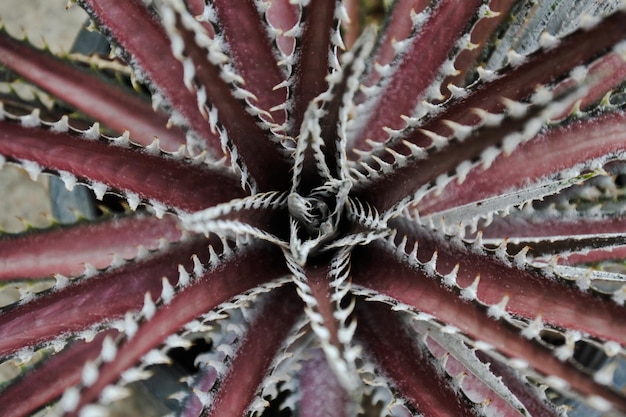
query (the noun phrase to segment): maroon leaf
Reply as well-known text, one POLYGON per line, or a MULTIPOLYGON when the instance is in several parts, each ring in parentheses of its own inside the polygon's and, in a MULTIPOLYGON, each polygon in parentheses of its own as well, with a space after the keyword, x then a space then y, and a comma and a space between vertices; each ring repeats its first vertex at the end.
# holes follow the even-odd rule
MULTIPOLYGON (((587 82, 588 92, 580 101, 577 105, 582 110, 588 109, 610 91, 620 85, 626 77, 626 60, 616 52, 610 52, 604 56, 600 57, 590 65, 585 75, 587 82)), ((556 94, 572 88, 577 82, 570 77, 559 83, 554 89, 556 94)), ((568 116, 565 114, 560 116, 563 117, 568 116)))
MULTIPOLYGON (((522 131, 527 122, 538 115, 539 110, 535 110, 521 119, 510 120, 495 127, 485 127, 471 136, 462 140, 452 140, 442 147, 431 147, 426 157, 413 159, 389 173, 378 177, 372 182, 359 188, 358 196, 371 204, 381 212, 388 210, 404 199, 412 197, 417 190, 428 185, 434 186, 437 178, 441 175, 453 175, 457 167, 464 161, 480 160, 482 152, 491 147, 499 147, 503 139, 509 134, 522 131)), ((380 165, 375 161, 375 166, 380 165)))
POLYGON ((83 272, 87 263, 98 269, 109 267, 115 255, 125 260, 136 257, 140 245, 149 250, 158 249, 160 238, 172 243, 182 238, 179 224, 174 216, 167 215, 160 219, 140 215, 95 223, 81 224, 71 228, 61 227, 39 233, 29 233, 24 235, 10 236, 0 240, 0 280, 31 279, 48 277, 58 274, 69 276, 77 276, 83 272))
POLYGON ((536 388, 531 387, 527 382, 526 384, 519 375, 516 375, 514 371, 503 364, 491 358, 483 352, 477 351, 476 353, 480 360, 489 364, 490 371, 502 379, 502 381, 511 391, 524 405, 532 417, 553 417, 558 415, 555 410, 550 407, 545 402, 540 400, 537 395, 536 388))
MULTIPOLYGON (((466 97, 457 101, 422 127, 444 136, 451 135, 451 129, 441 120, 449 120, 465 125, 475 125, 481 118, 470 109, 477 108, 494 113, 503 111, 505 107, 502 100, 503 97, 518 101, 532 94, 538 86, 553 82, 577 66, 590 61, 624 38, 626 34, 626 29, 621 23, 623 19, 623 12, 617 12, 589 30, 581 29, 560 41, 557 46, 536 52, 527 58, 518 66, 505 68, 501 76, 480 86, 466 97)), ((429 143, 430 141, 416 130, 411 136, 405 139, 417 144, 429 143)))
MULTIPOLYGON (((466 346, 468 356, 474 357, 475 360, 479 360, 495 362, 496 366, 489 364, 483 365, 483 369, 474 367, 473 370, 481 372, 476 374, 466 367, 466 362, 457 360, 455 356, 431 337, 433 330, 431 327, 428 333, 424 335, 424 343, 435 357, 439 359, 449 376, 459 380, 459 386, 472 402, 479 404, 485 415, 491 415, 517 417, 529 414, 521 411, 523 407, 518 407, 518 403, 514 403, 501 397, 485 379, 487 374, 497 380, 502 377, 503 372, 507 372, 506 387, 507 392, 505 396, 513 395, 521 405, 532 411, 530 415, 534 417, 558 417, 554 407, 541 400, 537 388, 531 387, 529 383, 525 383, 520 376, 515 376, 514 371, 502 363, 492 359, 481 351, 477 350, 470 352, 470 348, 466 346), (497 368, 497 373, 491 368, 497 368), (480 379, 475 375, 480 374, 480 379)), ((435 330, 440 336, 444 336, 439 330, 435 330)), ((430 327, 426 322, 423 327, 430 327)), ((448 348, 448 343, 442 344, 448 348)))
POLYGON ((294 27, 298 22, 299 16, 298 11, 298 7, 290 2, 289 0, 275 0, 271 2, 267 12, 267 17, 268 21, 272 26, 281 31, 276 40, 277 45, 284 55, 290 55, 293 51, 295 44, 295 39, 290 36, 285 36, 284 33, 294 27))
MULTIPOLYGON (((163 305, 150 320, 144 322, 133 337, 120 346, 116 359, 103 365, 100 369, 98 379, 90 386, 83 389, 77 411, 83 406, 94 401, 105 387, 119 378, 120 374, 138 361, 140 357, 163 342, 165 338, 183 327, 186 323, 216 307, 236 295, 268 282, 287 273, 280 251, 264 245, 245 250, 208 271, 194 282, 179 291, 169 304, 163 305)), ((271 347, 273 343, 280 343, 279 337, 265 339, 262 335, 269 335, 277 331, 288 331, 290 325, 283 326, 285 320, 273 320, 272 315, 260 314, 261 319, 272 318, 263 325, 253 325, 254 337, 248 338, 255 343, 262 339, 267 347, 271 347)), ((276 314, 281 311, 286 319, 295 319, 296 313, 293 308, 299 308, 299 304, 288 298, 279 302, 282 297, 276 297, 271 305, 276 314)), ((261 361, 246 361, 249 367, 259 366, 261 361)), ((247 374, 249 372, 244 365, 234 367, 247 374)), ((258 380, 251 389, 257 390, 258 380)), ((262 355, 266 357, 274 353, 275 351, 262 355)), ((236 399, 239 404, 246 398, 236 399)), ((284 294, 284 291, 278 290, 276 294, 284 294)), ((235 380, 238 384, 243 381, 235 380)))
POLYGON ((338 331, 337 321, 333 316, 335 309, 334 303, 331 300, 332 291, 329 285, 329 271, 325 268, 310 268, 306 270, 307 283, 311 289, 311 293, 315 299, 317 304, 317 312, 322 316, 323 324, 329 331, 330 342, 339 348, 339 341, 337 337, 337 329, 338 331))
MULTIPOLYGON (((185 399, 181 414, 238 416, 270 400, 271 408, 262 414, 346 415, 384 411, 398 400, 425 415, 515 415, 525 408, 543 417, 557 414, 533 387, 546 384, 558 394, 610 413, 626 413, 626 399, 613 373, 626 341, 625 288, 617 272, 595 271, 561 264, 626 256, 622 210, 626 113, 621 82, 626 76, 624 6, 586 0, 568 10, 569 2, 515 2, 508 0, 398 0, 394 2, 350 0, 210 0, 128 0, 114 6, 103 0, 82 0, 120 58, 133 67, 139 83, 153 92, 153 105, 169 113, 169 120, 151 111, 138 91, 136 106, 102 82, 64 62, 9 39, 0 39, 14 70, 51 91, 53 107, 9 90, 0 118, 0 162, 21 164, 33 178, 40 172, 58 174, 70 188, 77 181, 92 187, 99 198, 106 192, 122 194, 132 209, 143 203, 163 220, 138 213, 131 217, 91 220, 0 238, 0 280, 30 280, 55 276, 58 285, 0 309, 0 354, 7 361, 24 360, 36 349, 52 356, 3 386, 0 409, 16 407, 19 417, 51 404, 63 392, 59 407, 68 415, 103 413, 121 404, 110 404, 112 389, 142 378, 157 363, 168 362, 191 337, 211 340, 210 353, 197 357, 200 370, 175 397, 185 399), (153 128, 169 135, 167 122, 177 124, 176 134, 197 158, 128 143, 127 135, 114 139, 99 135, 100 122, 108 132, 141 125, 147 140, 153 128), (488 71, 518 39, 524 48, 542 44, 539 52, 522 57, 511 50, 506 66, 488 71), (391 9, 376 46, 373 29, 361 30, 362 24, 391 9), (613 358, 606 366, 582 357, 589 343, 613 358), (622 10, 611 18, 562 20, 574 10, 599 15, 610 9, 622 10), (559 40, 540 30, 579 25, 584 28, 559 40), (74 106, 82 109, 70 128, 60 112, 74 106), (114 348, 97 334, 119 328, 114 348), (54 273, 79 276, 85 262, 103 269, 84 268, 84 276, 68 280, 54 273), (83 111, 99 122, 85 130, 83 111), (361 161, 345 160, 354 144, 361 161), (91 97, 108 105, 88 107, 91 97), (95 336, 97 344, 74 343, 95 336), (602 166, 615 178, 600 178, 602 166), (491 18, 488 9, 507 12, 491 18), (509 215, 490 223, 495 213, 509 215), (351 48, 343 53, 342 35, 351 48)), ((196 343, 184 355, 186 361, 208 345, 196 343)))
POLYGON ((605 114, 591 119, 580 120, 542 132, 530 141, 522 144, 510 155, 500 154, 493 162, 486 173, 480 166, 472 170, 460 185, 457 180, 450 183, 438 197, 427 197, 418 205, 421 215, 427 214, 443 210, 449 207, 456 207, 500 194, 524 188, 567 169, 607 155, 616 155, 626 147, 626 135, 621 127, 626 119, 626 114, 622 112, 605 114), (491 181, 496 176, 499 181, 491 181), (537 162, 532 164, 527 161, 537 162))
MULTIPOLYGON (((351 84, 361 75, 359 66, 371 47, 368 43, 373 41, 373 37, 366 37, 363 41, 354 46, 351 52, 353 56, 351 60, 343 60, 343 66, 341 70, 343 74, 340 82, 332 83, 324 94, 327 98, 323 101, 318 98, 315 102, 319 109, 319 114, 313 119, 311 113, 307 114, 303 129, 300 133, 300 140, 304 140, 305 133, 312 134, 305 129, 310 129, 309 124, 315 124, 321 131, 307 138, 310 142, 304 153, 301 176, 303 178, 315 179, 322 182, 330 178, 320 178, 320 164, 325 165, 324 173, 327 169, 332 178, 342 178, 342 154, 340 150, 345 138, 342 132, 345 121, 342 115, 345 104, 354 94, 354 89, 351 89, 351 84), (315 139, 321 139, 319 146, 320 151, 316 152, 313 143, 315 139)), ((321 184, 306 184, 308 187, 321 184)))
POLYGON ((5 32, 0 32, 0 61, 29 81, 52 94, 115 131, 121 133, 126 130, 130 131, 132 140, 143 145, 149 145, 156 136, 162 149, 175 152, 185 141, 184 133, 177 127, 167 128, 168 116, 160 112, 154 112, 150 104, 118 85, 81 70, 76 67, 10 38, 5 32))
POLYGON ((47 359, 0 393, 0 407, 5 417, 20 417, 32 414, 33 412, 51 402, 63 394, 64 390, 80 382, 84 362, 96 360, 101 351, 103 340, 107 337, 115 337, 118 331, 112 330, 99 333, 91 342, 76 341, 59 353, 47 359), (33 395, 34 391, 38 395, 33 395))
POLYGON ((349 395, 343 388, 329 365, 323 352, 319 349, 311 352, 311 357, 302 363, 302 368, 299 375, 300 387, 302 397, 298 409, 300 417, 330 416, 340 417, 349 415, 349 395), (324 401, 319 401, 320 398, 324 398, 324 401))
POLYGON ((561 327, 574 329, 609 340, 626 343, 626 322, 617 321, 610 318, 626 314, 625 308, 598 295, 583 291, 572 284, 560 281, 550 276, 542 276, 538 272, 502 262, 494 256, 485 257, 463 246, 448 242, 431 235, 420 228, 415 228, 410 233, 412 237, 407 243, 407 248, 412 248, 414 243, 418 243, 418 259, 424 263, 429 262, 436 250, 436 268, 442 275, 446 275, 458 265, 456 276, 457 285, 463 288, 470 287, 478 275, 480 279, 477 290, 477 299, 488 305, 498 304, 505 295, 510 297, 506 307, 507 311, 527 318, 532 321, 539 314, 545 322, 561 327))
POLYGON ((411 116, 416 105, 423 96, 425 91, 435 78, 441 66, 450 53, 460 35, 465 31, 467 23, 480 5, 482 1, 476 0, 465 1, 451 0, 443 0, 438 4, 429 18, 412 41, 409 51, 405 54, 385 88, 383 94, 379 99, 376 107, 355 139, 356 144, 362 143, 368 138, 377 141, 388 136, 382 129, 386 127, 397 129, 404 127, 405 123, 401 115, 411 116))
POLYGON ((285 101, 287 92, 285 87, 277 89, 273 89, 285 79, 276 62, 275 56, 267 37, 267 29, 259 18, 259 12, 251 0, 236 3, 225 0, 213 2, 229 48, 229 53, 233 60, 238 73, 242 76, 245 82, 246 89, 254 94, 259 101, 254 101, 255 105, 271 114, 274 123, 281 124, 285 122, 285 113, 284 109, 271 111, 272 108, 281 104, 285 101))
POLYGON ((243 342, 232 361, 229 373, 221 383, 208 416, 213 417, 227 417, 244 415, 277 353, 302 310, 302 305, 291 286, 287 286, 272 292, 261 308, 247 333, 243 342), (250 361, 251 356, 256 359, 250 361))
MULTIPOLYGON (((595 383, 593 379, 564 362, 559 361, 549 350, 522 337, 518 330, 509 325, 489 318, 485 308, 462 298, 453 290, 440 285, 435 279, 426 276, 398 260, 384 251, 375 251, 372 246, 365 248, 356 248, 353 255, 352 263, 353 283, 389 296, 418 310, 432 315, 443 322, 452 324, 462 332, 477 340, 485 341, 507 356, 522 359, 532 367, 546 375, 555 376, 567 382, 572 389, 588 396, 597 395, 612 403, 618 409, 626 411, 626 399, 608 388, 595 383)), ((573 316, 569 304, 563 314, 573 316)), ((548 313, 557 314, 559 310, 552 307, 548 313)), ((591 309, 584 308, 585 315, 591 309)), ((518 282, 512 280, 506 282, 518 282)))
POLYGON ((203 15, 205 13, 205 9, 207 5, 204 0, 186 0, 185 2, 190 13, 192 13, 196 19, 200 21, 207 34, 211 39, 215 39, 215 29, 212 23, 206 20, 203 15))
MULTIPOLYGON (((421 146, 429 145, 432 141, 421 129, 446 137, 451 136, 453 132, 445 120, 469 126, 475 125, 482 120, 473 109, 477 108, 494 113, 503 111, 505 107, 501 98, 506 97, 512 100, 520 100, 532 93, 537 86, 553 81, 577 65, 587 62, 626 36, 626 28, 622 23, 622 14, 618 13, 606 19, 590 30, 580 30, 562 41, 554 48, 538 52, 529 57, 520 65, 507 71, 500 77, 483 85, 464 98, 449 107, 409 135, 402 135, 401 140, 390 141, 385 147, 402 154, 406 154, 405 141, 421 146)), ((421 165, 424 160, 414 160, 371 184, 363 194, 368 195, 377 195, 373 204, 381 211, 392 206, 403 197, 411 194, 422 184, 426 183, 440 174, 453 170, 461 160, 471 159, 470 155, 479 155, 469 150, 466 158, 458 157, 456 163, 447 164, 425 179, 424 169, 415 169, 416 165, 421 165)), ((385 149, 373 153, 384 160, 390 159, 385 149)), ((365 163, 372 166, 378 166, 374 159, 366 159, 365 163)), ((440 163, 428 158, 428 164, 435 165, 440 163)), ((465 186, 468 191, 475 188, 465 186)), ((500 138, 506 133, 501 131, 500 138)))
POLYGON ((566 236, 573 237, 577 235, 611 234, 626 233, 626 223, 622 217, 603 216, 591 217, 568 217, 564 216, 556 217, 544 217, 539 214, 530 219, 507 217, 495 217, 490 225, 483 229, 483 238, 490 238, 501 239, 509 237, 521 238, 519 239, 534 237, 566 236))
POLYGON ((328 57, 331 52, 331 37, 336 5, 336 0, 321 0, 309 3, 304 13, 305 18, 302 35, 297 44, 295 53, 298 58, 294 66, 294 79, 291 93, 293 104, 290 113, 290 120, 289 133, 295 138, 299 133, 306 109, 314 98, 327 89, 327 83, 325 79, 329 71, 328 57))
POLYGON ((183 243, 169 250, 141 261, 135 262, 81 281, 5 311, 0 317, 0 355, 6 355, 28 346, 32 347, 60 336, 69 336, 93 325, 122 318, 126 312, 140 310, 146 293, 150 293, 155 299, 161 293, 162 277, 166 277, 172 282, 176 282, 179 274, 178 264, 185 266, 189 270, 193 269, 190 257, 196 253, 204 261, 208 252, 208 240, 202 240, 183 243))
POLYGON ((244 166, 258 187, 258 191, 272 191, 285 188, 288 177, 289 166, 277 148, 269 139, 269 132, 264 131, 257 123, 253 116, 246 111, 243 100, 239 100, 233 96, 233 86, 228 84, 222 79, 219 67, 210 62, 206 49, 198 45, 195 40, 195 32, 187 28, 182 22, 180 16, 177 16, 175 25, 178 33, 173 36, 180 36, 184 43, 184 49, 188 59, 194 64, 195 72, 195 78, 206 93, 206 99, 209 105, 216 108, 219 119, 220 128, 224 129, 228 139, 234 145, 237 155, 236 163, 244 166), (244 163, 240 164, 239 157, 244 163))
POLYGON ((591 264, 613 259, 623 259, 626 255, 626 248, 624 244, 626 229, 626 225, 622 217, 573 218, 543 218, 537 216, 531 219, 496 218, 489 226, 483 229, 483 238, 493 238, 502 239, 514 237, 516 242, 507 243, 507 252, 516 253, 527 246, 529 255, 534 257, 538 256, 542 257, 558 255, 558 263, 572 265, 586 263, 591 264))
POLYGON ((435 359, 424 351, 424 347, 416 346, 416 342, 407 332, 406 326, 401 323, 396 315, 392 314, 389 307, 378 303, 369 303, 359 302, 356 309, 360 319, 356 334, 364 343, 373 356, 374 361, 380 366, 381 372, 391 380, 403 396, 422 414, 434 417, 455 416, 474 416, 465 399, 460 398, 448 381, 443 378, 442 370, 434 364, 435 359))
POLYGON ((242 196, 242 192, 236 179, 228 173, 204 166, 193 165, 173 158, 164 158, 152 155, 137 149, 109 144, 102 141, 81 138, 69 133, 56 132, 33 128, 27 128, 6 120, 0 120, 0 154, 12 159, 32 161, 49 169, 66 171, 78 177, 105 184, 117 190, 134 192, 141 198, 161 202, 167 206, 190 211, 195 211, 242 196))
POLYGON ((461 87, 465 86, 471 73, 477 66, 477 60, 480 55, 488 45, 495 32, 498 27, 505 19, 509 17, 509 12, 515 1, 513 0, 491 0, 488 5, 490 11, 488 16, 482 18, 477 22, 472 30, 470 37, 470 42, 475 46, 462 51, 457 57, 454 62, 454 66, 458 73, 443 80, 441 91, 445 99, 449 98, 451 93, 447 88, 450 84, 461 87))
MULTIPOLYGON (((372 64, 369 68, 362 82, 364 86, 371 86, 375 85, 381 80, 381 74, 375 68, 375 63, 383 66, 391 63, 396 56, 392 43, 402 41, 410 36, 413 25, 411 17, 411 13, 421 13, 430 4, 430 0, 397 0, 393 5, 379 39, 377 47, 373 56, 372 64)), ((365 101, 365 94, 358 94, 355 100, 358 103, 365 101)), ((355 145, 357 148, 363 144, 355 145)))
POLYGON ((148 77, 158 92, 164 95, 174 108, 178 112, 185 118, 189 128, 201 136, 204 141, 217 157, 222 155, 220 141, 216 134, 212 133, 209 125, 198 109, 196 96, 184 86, 183 68, 181 64, 172 54, 169 40, 162 27, 142 1, 138 0, 125 1, 111 8, 109 3, 97 0, 81 0, 80 2, 99 24, 104 31, 113 37, 116 42, 123 47, 126 52, 132 59, 131 64, 135 66, 148 77), (141 27, 141 36, 136 36, 127 30, 131 27, 141 27))

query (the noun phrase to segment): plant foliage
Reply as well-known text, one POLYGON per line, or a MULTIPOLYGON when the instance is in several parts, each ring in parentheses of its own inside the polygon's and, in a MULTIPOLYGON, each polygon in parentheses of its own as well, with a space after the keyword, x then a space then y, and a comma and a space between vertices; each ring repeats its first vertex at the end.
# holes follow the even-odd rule
POLYGON ((156 398, 163 414, 189 416, 286 415, 496 416, 625 415, 623 384, 626 319, 624 188, 626 137, 623 82, 626 78, 626 8, 619 1, 397 0, 387 4, 349 0, 129 0, 121 2, 77 0, 112 47, 111 56, 56 55, 0 33, 0 60, 9 79, 33 84, 41 91, 27 98, 15 88, 0 97, 0 162, 18 164, 34 178, 43 173, 59 177, 69 190, 81 183, 104 201, 99 215, 16 234, 5 233, 0 240, 0 278, 5 286, 22 285, 21 299, 0 309, 0 356, 22 370, 0 390, 2 416, 24 416, 41 411, 64 416, 125 415, 132 400, 145 407, 133 413, 153 416, 156 398), (40 281, 53 283, 46 291, 28 290, 40 281), (123 209, 111 210, 111 194, 123 209))

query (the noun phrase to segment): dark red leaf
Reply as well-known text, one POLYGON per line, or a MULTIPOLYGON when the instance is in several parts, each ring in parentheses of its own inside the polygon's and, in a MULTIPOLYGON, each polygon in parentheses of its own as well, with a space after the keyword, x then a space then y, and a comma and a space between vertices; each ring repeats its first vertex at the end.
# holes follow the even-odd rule
POLYGON ((52 94, 120 134, 127 129, 130 133, 132 140, 143 145, 149 145, 156 136, 162 148, 167 151, 176 151, 185 141, 184 131, 176 127, 167 128, 168 116, 161 112, 154 112, 150 103, 127 91, 118 85, 81 70, 76 67, 10 38, 5 32, 0 32, 0 61, 27 80, 52 94))
POLYGON ((236 178, 229 173, 206 166, 195 165, 175 158, 165 158, 149 154, 138 149, 108 144, 102 141, 85 139, 72 134, 34 128, 27 128, 6 120, 0 120, 0 154, 12 159, 32 161, 49 169, 69 172, 77 177, 105 184, 116 190, 134 192, 141 198, 158 201, 169 207, 190 211, 195 211, 239 197, 243 194, 236 178))

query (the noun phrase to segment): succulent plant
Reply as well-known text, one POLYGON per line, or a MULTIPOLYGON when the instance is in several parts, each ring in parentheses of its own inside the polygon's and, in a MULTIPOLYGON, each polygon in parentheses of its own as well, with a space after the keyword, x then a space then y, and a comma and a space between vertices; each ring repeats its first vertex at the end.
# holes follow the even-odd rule
POLYGON ((0 95, 0 160, 22 166, 34 179, 43 172, 60 178, 67 188, 86 185, 101 202, 98 215, 1 236, 0 273, 4 288, 19 284, 21 299, 0 309, 0 355, 20 370, 0 390, 1 415, 129 415, 123 405, 152 389, 166 414, 186 416, 286 415, 501 416, 625 415, 624 348, 626 341, 626 288, 621 261, 626 255, 624 211, 626 122, 623 82, 626 78, 626 7, 618 1, 398 0, 393 2, 320 0, 168 0, 112 2, 77 0, 112 47, 110 56, 67 54, 60 57, 1 32, 0 55, 5 79, 28 81, 38 89, 29 97, 14 89, 0 95))

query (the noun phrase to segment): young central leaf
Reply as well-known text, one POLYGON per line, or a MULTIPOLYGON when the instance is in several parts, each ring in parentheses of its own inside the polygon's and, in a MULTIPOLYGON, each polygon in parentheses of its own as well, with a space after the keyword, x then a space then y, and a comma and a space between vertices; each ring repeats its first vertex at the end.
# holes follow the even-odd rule
POLYGON ((331 179, 321 186, 315 188, 303 196, 298 191, 292 191, 288 197, 288 208, 292 220, 291 247, 291 252, 300 263, 304 264, 308 255, 319 252, 325 243, 337 238, 341 218, 350 187, 350 182, 331 179))

